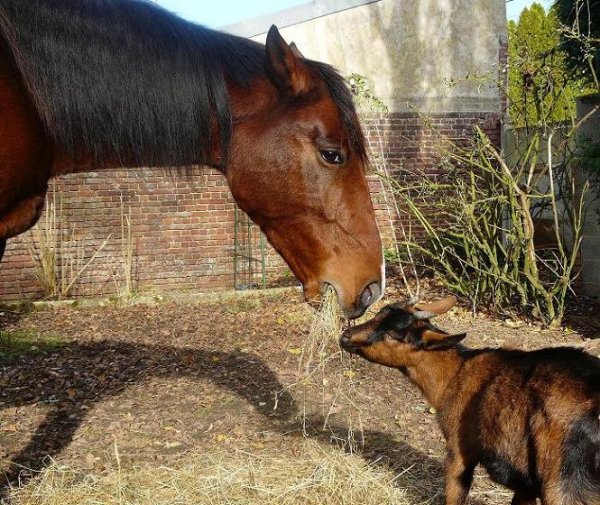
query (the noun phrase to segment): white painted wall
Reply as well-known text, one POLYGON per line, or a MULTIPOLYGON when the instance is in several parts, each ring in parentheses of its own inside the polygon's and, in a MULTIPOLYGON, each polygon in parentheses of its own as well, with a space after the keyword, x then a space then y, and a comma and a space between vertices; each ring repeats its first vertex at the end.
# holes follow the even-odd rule
POLYGON ((374 84, 375 94, 386 102, 391 111, 409 111, 414 107, 423 112, 498 112, 500 108, 499 88, 495 85, 499 75, 499 58, 500 40, 506 36, 506 0, 384 0, 314 0, 314 1, 278 14, 225 28, 231 32, 249 35, 263 43, 270 24, 279 23, 281 33, 288 42, 294 41, 305 56, 332 64, 344 74, 358 73, 367 77, 374 84), (448 85, 449 81, 460 81, 455 86, 448 85))

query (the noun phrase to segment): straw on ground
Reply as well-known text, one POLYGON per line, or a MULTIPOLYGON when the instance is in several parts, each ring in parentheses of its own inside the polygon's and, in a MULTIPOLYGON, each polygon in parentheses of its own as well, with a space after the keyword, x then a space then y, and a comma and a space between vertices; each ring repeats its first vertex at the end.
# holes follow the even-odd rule
POLYGON ((388 471, 370 465, 357 456, 335 451, 327 451, 315 442, 306 442, 306 449, 300 457, 278 457, 244 452, 213 454, 186 459, 178 468, 158 468, 122 470, 116 461, 113 467, 97 475, 85 474, 55 463, 28 485, 13 492, 11 497, 15 505, 258 505, 284 504, 289 505, 319 505, 342 504, 381 505, 389 504, 404 505, 409 504, 405 490, 394 485, 395 477, 388 471))

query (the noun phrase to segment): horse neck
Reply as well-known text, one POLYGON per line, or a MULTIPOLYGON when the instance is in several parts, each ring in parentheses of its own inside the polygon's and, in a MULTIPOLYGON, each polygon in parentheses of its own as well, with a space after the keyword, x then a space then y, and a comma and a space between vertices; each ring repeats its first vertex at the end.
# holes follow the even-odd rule
MULTIPOLYGON (((276 88, 265 78, 257 78, 248 86, 244 86, 234 83, 228 83, 228 87, 232 117, 233 129, 242 122, 260 115, 276 106, 279 98, 276 88)), ((145 168, 149 165, 117 159, 109 159, 96 160, 85 154, 74 156, 59 145, 54 145, 54 160, 51 177, 72 173, 78 173, 118 168, 145 168)), ((199 160, 198 165, 206 165, 199 160)), ((216 170, 222 170, 218 167, 213 166, 216 170)))
POLYGON ((456 348, 444 350, 424 350, 418 351, 412 364, 405 368, 405 372, 411 381, 417 385, 431 405, 439 410, 444 393, 455 377, 464 362, 464 358, 461 354, 460 350, 456 348))

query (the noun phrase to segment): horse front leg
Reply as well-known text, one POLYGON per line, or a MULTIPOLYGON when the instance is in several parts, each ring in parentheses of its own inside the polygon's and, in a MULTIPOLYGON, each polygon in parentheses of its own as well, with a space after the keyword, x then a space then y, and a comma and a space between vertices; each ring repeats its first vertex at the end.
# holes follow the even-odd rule
POLYGON ((13 53, 2 35, 0 35, 0 231, 1 251, 6 247, 6 240, 29 229, 37 222, 42 210, 54 160, 54 145, 48 135, 14 60, 13 53))
POLYGON ((39 194, 22 200, 5 214, 0 216, 0 263, 4 255, 7 243, 7 239, 19 234, 29 229, 35 225, 39 218, 43 209, 45 200, 45 189, 43 194, 39 194))

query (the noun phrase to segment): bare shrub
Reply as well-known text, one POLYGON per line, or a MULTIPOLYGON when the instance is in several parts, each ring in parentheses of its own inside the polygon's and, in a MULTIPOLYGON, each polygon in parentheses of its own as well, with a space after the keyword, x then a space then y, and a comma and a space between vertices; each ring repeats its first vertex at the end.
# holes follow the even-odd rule
POLYGON ((84 240, 80 239, 76 230, 68 225, 64 216, 62 201, 53 189, 46 198, 45 213, 36 226, 24 235, 25 245, 34 265, 34 275, 40 284, 47 299, 61 300, 67 298, 80 278, 108 243, 110 236, 105 239, 93 253, 89 254, 84 240))

